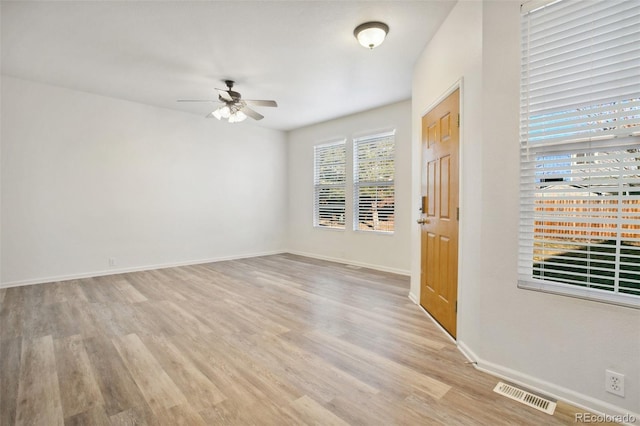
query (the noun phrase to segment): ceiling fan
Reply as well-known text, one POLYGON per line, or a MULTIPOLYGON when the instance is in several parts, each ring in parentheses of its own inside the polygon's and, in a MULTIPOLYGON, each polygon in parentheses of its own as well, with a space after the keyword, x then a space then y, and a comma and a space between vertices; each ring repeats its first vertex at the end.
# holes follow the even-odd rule
POLYGON ((248 106, 278 107, 276 101, 270 100, 250 100, 242 99, 240 93, 232 90, 234 83, 232 80, 224 80, 228 90, 218 89, 218 100, 178 100, 178 102, 221 102, 222 104, 215 110, 206 116, 206 118, 214 117, 218 119, 227 119, 230 123, 244 121, 248 116, 256 120, 260 120, 265 117, 248 106))

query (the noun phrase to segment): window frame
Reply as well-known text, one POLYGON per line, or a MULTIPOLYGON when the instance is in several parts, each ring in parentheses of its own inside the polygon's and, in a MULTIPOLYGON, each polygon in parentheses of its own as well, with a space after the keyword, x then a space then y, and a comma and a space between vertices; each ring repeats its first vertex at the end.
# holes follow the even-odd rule
POLYGON ((373 233, 377 233, 385 235, 393 235, 395 232, 395 203, 396 199, 395 186, 395 152, 396 142, 395 137, 396 129, 353 138, 353 230, 356 232, 373 233), (390 188, 392 192, 393 204, 388 215, 393 217, 393 224, 390 229, 375 229, 375 221, 372 214, 373 229, 360 229, 360 219, 363 214, 360 196, 360 188, 390 188), (360 167, 361 164, 360 151, 361 146, 369 145, 376 149, 375 142, 381 142, 388 141, 390 138, 392 142, 392 150, 391 155, 380 157, 384 161, 390 161, 392 169, 392 179, 362 180, 360 177, 363 171, 360 167))
MULTIPOLYGON (((347 175, 346 170, 347 165, 346 158, 346 139, 340 139, 329 142, 314 145, 314 157, 313 162, 314 172, 313 176, 314 184, 313 227, 319 229, 326 229, 340 231, 346 230, 346 212, 347 198, 346 189, 347 185, 346 178, 347 175), (323 191, 328 191, 333 189, 342 190, 343 196, 342 210, 340 211, 340 205, 337 205, 337 214, 342 216, 342 222, 338 221, 338 226, 321 224, 326 220, 324 217, 331 214, 332 207, 321 209, 321 201, 320 196, 323 191), (325 155, 328 150, 338 146, 342 146, 342 159, 334 164, 342 168, 342 173, 337 173, 335 181, 327 183, 321 183, 321 168, 329 166, 329 164, 321 163, 322 159, 321 155, 325 155)), ((327 178, 331 178, 330 174, 327 178)))
MULTIPOLYGON (((522 6, 522 57, 520 130, 521 156, 520 166, 521 176, 518 287, 640 309, 640 294, 637 289, 639 279, 635 268, 640 259, 640 232, 630 222, 640 219, 640 210, 634 206, 640 199, 640 188, 633 190, 640 181, 640 152, 634 150, 640 146, 640 91, 634 91, 633 76, 620 76, 630 89, 613 85, 615 95, 592 95, 590 91, 604 93, 580 85, 578 71, 585 73, 583 63, 562 69, 564 74, 554 73, 553 66, 563 61, 544 57, 546 51, 562 44, 564 35, 559 32, 551 34, 552 18, 563 25, 563 32, 569 27, 563 19, 576 20, 599 14, 598 8, 605 10, 604 3, 594 3, 594 9, 585 8, 578 14, 568 12, 572 6, 563 0, 544 2, 534 0, 522 6), (573 244, 567 236, 571 226, 585 228, 585 238, 576 237, 573 244), (540 26, 532 29, 529 19, 541 12, 540 26), (611 235, 615 235, 615 250, 612 256, 606 251, 611 235), (548 255, 546 249, 555 243, 564 252, 548 255), (572 101, 565 100, 561 91, 571 88, 572 101), (567 202, 568 206, 555 207, 556 201, 567 202), (561 83, 568 74, 572 85, 561 83), (614 260, 602 260, 604 253, 614 260), (601 224, 605 231, 595 230, 601 224), (598 191, 601 187, 614 189, 598 191), (548 65, 544 71, 537 70, 548 65)), ((588 64, 594 69, 603 70, 593 78, 610 84, 607 76, 624 73, 622 53, 614 66, 602 59, 593 67, 590 57, 588 64)), ((572 43, 587 43, 592 37, 575 36, 585 29, 572 34, 572 43)), ((595 25, 612 25, 591 19, 595 25)), ((635 17, 640 16, 638 9, 634 9, 635 17)), ((618 37, 629 37, 627 33, 618 37)))

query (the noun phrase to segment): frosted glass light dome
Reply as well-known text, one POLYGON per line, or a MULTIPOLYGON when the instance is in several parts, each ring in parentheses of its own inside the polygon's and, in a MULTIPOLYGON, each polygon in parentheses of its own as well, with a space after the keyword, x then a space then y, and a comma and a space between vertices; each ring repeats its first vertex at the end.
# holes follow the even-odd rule
POLYGON ((354 35, 358 40, 361 45, 367 48, 372 49, 380 45, 384 40, 390 28, 385 24, 381 22, 366 22, 355 28, 354 35))

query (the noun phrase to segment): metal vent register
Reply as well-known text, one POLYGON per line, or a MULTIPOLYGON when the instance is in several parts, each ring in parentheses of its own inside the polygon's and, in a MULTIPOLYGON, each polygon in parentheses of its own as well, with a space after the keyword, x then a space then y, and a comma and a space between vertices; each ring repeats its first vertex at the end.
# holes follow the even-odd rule
POLYGON ((536 409, 551 415, 554 413, 557 403, 508 384, 499 381, 493 391, 497 393, 536 409))

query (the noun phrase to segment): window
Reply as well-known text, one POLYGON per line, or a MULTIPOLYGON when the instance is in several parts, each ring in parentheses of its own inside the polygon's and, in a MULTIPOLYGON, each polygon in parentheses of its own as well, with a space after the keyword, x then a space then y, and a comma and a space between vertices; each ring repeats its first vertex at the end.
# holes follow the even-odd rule
POLYGON ((583 2, 561 0, 531 11, 522 11, 521 133, 521 186, 519 276, 519 287, 545 291, 640 308, 640 2, 614 0, 583 2))
POLYGON ((354 139, 354 230, 367 231, 394 232, 394 225, 395 193, 394 186, 394 153, 395 147, 394 132, 354 139))
POLYGON ((320 227, 345 229, 345 198, 346 164, 345 140, 337 142, 314 146, 314 226, 320 227))

